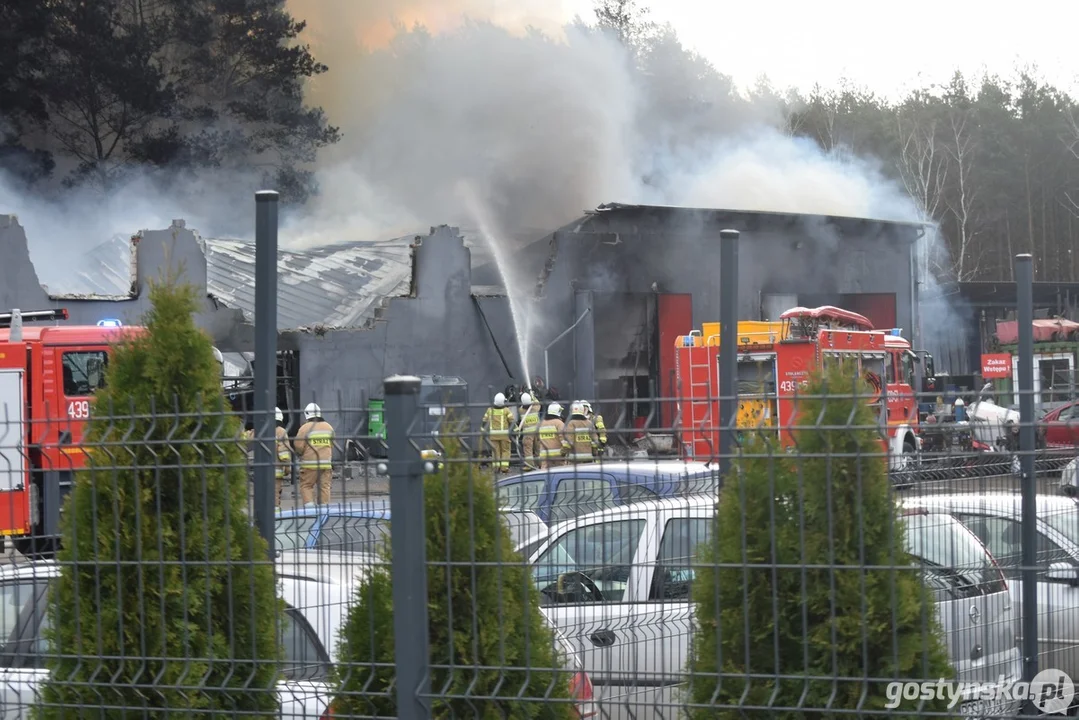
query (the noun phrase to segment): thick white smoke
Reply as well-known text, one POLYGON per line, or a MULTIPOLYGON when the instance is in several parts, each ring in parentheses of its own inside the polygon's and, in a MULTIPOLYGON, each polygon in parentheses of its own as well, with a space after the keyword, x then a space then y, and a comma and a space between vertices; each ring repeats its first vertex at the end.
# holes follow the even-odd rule
POLYGON ((437 33, 401 28, 376 49, 367 49, 355 20, 374 17, 373 3, 356 3, 352 15, 341 3, 290 0, 292 12, 310 21, 312 49, 333 67, 313 88, 312 101, 324 105, 342 126, 344 139, 320 158, 321 195, 310 213, 289 227, 288 241, 303 246, 406 233, 438 223, 474 224, 455 190, 463 180, 474 190, 501 228, 510 231, 557 228, 598 204, 611 201, 874 217, 884 219, 916 219, 916 207, 870 161, 823 153, 813 142, 781 133, 780 107, 774 98, 745 99, 728 80, 682 46, 671 32, 661 33, 638 59, 610 37, 580 24, 565 26, 560 33, 525 32, 482 21, 437 22, 448 28, 437 33))
MULTIPOLYGON (((502 233, 556 229, 602 202, 632 202, 917 220, 915 206, 869 160, 822 152, 813 142, 785 134, 778 100, 770 97, 747 98, 702 59, 682 46, 673 32, 660 32, 636 58, 612 38, 580 23, 564 24, 565 6, 556 0, 287 0, 293 15, 310 23, 304 39, 331 70, 310 83, 310 102, 324 107, 343 133, 343 141, 320 154, 317 171, 321 194, 306 208, 282 207, 282 245, 298 247, 404 235, 441 223, 475 226, 476 218, 459 194, 464 184, 502 233), (429 24, 431 31, 392 24, 395 19, 429 24)), ((0 212, 17 211, 27 228, 34 258, 91 247, 116 234, 163 226, 178 216, 206 236, 253 234, 252 178, 200 174, 176 192, 148 190, 160 185, 160 173, 132 181, 105 203, 98 196, 69 197, 58 207, 0 184, 0 212)))

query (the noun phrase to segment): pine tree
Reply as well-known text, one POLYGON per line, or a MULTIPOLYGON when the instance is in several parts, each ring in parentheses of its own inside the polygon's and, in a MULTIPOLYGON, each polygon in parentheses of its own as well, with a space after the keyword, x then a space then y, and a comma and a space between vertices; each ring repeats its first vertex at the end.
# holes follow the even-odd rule
MULTIPOLYGON (((492 477, 469 463, 459 441, 446 440, 443 471, 424 478, 429 640, 430 657, 432 666, 430 686, 440 697, 432 702, 432 718, 522 719, 567 720, 576 716, 568 699, 570 677, 538 605, 540 596, 528 568, 514 548, 496 502, 492 477)), ((341 635, 336 672, 337 693, 332 705, 337 716, 396 717, 392 583, 388 561, 377 566, 358 590, 341 635)), ((399 531, 417 531, 406 526, 399 531)))
POLYGON ((279 651, 278 630, 284 605, 278 598, 265 542, 255 531, 245 510, 248 492, 238 420, 228 414, 210 341, 192 322, 198 304, 195 290, 171 280, 152 284, 144 333, 128 333, 112 350, 107 370, 107 386, 95 398, 86 437, 90 455, 87 469, 78 472, 62 524, 61 573, 49 592, 50 680, 45 683, 34 717, 40 720, 77 716, 100 719, 130 717, 209 718, 238 712, 253 718, 276 718, 279 651))
MULTIPOLYGON (((691 718, 745 717, 739 707, 775 707, 770 718, 840 717, 852 710, 881 711, 887 699, 883 683, 865 683, 856 678, 939 679, 953 677, 929 589, 905 549, 903 524, 891 492, 878 428, 865 396, 855 397, 855 376, 839 366, 815 377, 798 405, 795 455, 782 452, 773 438, 753 436, 719 495, 713 542, 703 549, 693 591, 696 629, 688 661, 691 718), (806 675, 828 680, 802 680, 806 675)), ((943 711, 947 702, 929 701, 922 709, 943 711)), ((910 717, 916 717, 917 703, 907 703, 910 717)))

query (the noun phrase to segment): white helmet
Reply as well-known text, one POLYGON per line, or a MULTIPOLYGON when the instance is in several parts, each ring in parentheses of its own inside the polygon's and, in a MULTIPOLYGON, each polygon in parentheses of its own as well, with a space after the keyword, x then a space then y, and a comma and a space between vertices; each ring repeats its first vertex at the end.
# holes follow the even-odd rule
POLYGON ((957 398, 955 401, 954 406, 957 407, 961 407, 965 406, 965 403, 962 398, 957 398))
POLYGON ((321 408, 317 404, 312 402, 305 407, 304 413, 307 420, 310 420, 316 417, 321 417, 322 413, 321 408))
POLYGON ((493 403, 495 407, 504 407, 506 399, 504 393, 498 392, 494 397, 493 403))
POLYGON ((284 423, 284 415, 279 407, 275 407, 275 418, 276 422, 280 423, 284 423))
POLYGON ((562 411, 562 407, 558 402, 553 402, 548 406, 547 413, 548 417, 556 417, 561 415, 562 411))
POLYGON ((577 401, 572 403, 570 411, 571 415, 578 416, 585 416, 585 408, 583 402, 577 401))
POLYGON ((522 406, 527 406, 532 404, 533 400, 530 394, 526 392, 521 394, 520 398, 520 402, 522 406))
POLYGON ((580 402, 583 407, 584 411, 587 415, 593 415, 593 409, 589 401, 584 400, 580 402))

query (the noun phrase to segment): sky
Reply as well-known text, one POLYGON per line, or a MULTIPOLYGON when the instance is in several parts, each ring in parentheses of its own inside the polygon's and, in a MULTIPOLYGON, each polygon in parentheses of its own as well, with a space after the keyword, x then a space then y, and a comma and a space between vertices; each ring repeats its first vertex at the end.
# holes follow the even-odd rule
MULTIPOLYGON (((1020 4, 962 0, 905 0, 901 3, 879 3, 862 0, 758 0, 754 2, 727 2, 712 0, 643 0, 654 20, 671 23, 685 44, 711 61, 718 70, 733 77, 740 86, 751 86, 764 73, 776 88, 796 87, 806 92, 816 83, 834 88, 843 77, 892 99, 915 87, 947 81, 956 68, 978 75, 985 71, 1010 76, 1016 67, 1034 65, 1041 76, 1066 91, 1079 90, 1079 63, 1075 63, 1074 34, 1079 22, 1079 3, 1062 0, 1027 0, 1020 4)), ((561 0, 567 17, 579 14, 590 21, 593 17, 591 0, 561 0)))

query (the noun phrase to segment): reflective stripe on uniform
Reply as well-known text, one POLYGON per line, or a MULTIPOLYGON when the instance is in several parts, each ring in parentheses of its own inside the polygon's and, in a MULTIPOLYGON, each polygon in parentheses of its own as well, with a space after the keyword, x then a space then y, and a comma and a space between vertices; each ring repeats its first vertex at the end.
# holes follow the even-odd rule
POLYGON ((561 447, 552 449, 550 448, 541 448, 539 454, 540 457, 545 458, 559 456, 563 453, 561 447))
POLYGON ((301 467, 310 468, 332 468, 332 461, 328 459, 320 460, 316 459, 314 460, 301 460, 299 464, 301 467))
POLYGON ((572 453, 567 458, 578 461, 592 461, 596 458, 590 453, 583 453, 578 452, 572 453))
POLYGON ((333 435, 333 431, 319 430, 309 432, 304 439, 311 447, 328 447, 332 445, 333 435))
POLYGON ((540 427, 539 432, 539 436, 541 440, 548 440, 553 439, 557 436, 558 432, 557 428, 553 425, 545 425, 540 427))

